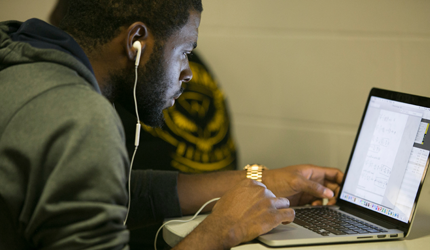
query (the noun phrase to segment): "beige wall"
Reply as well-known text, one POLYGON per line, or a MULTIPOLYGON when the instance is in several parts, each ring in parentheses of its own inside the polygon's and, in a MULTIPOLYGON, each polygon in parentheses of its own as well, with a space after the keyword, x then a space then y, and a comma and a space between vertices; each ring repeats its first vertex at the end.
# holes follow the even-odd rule
POLYGON ((241 164, 256 162, 275 168, 291 164, 310 163, 345 169, 368 93, 372 86, 430 96, 430 1, 426 0, 353 0, 212 0, 203 2, 205 8, 201 25, 198 49, 214 70, 228 97, 234 121, 235 134, 241 151, 241 164))
MULTIPOLYGON (((372 86, 430 96, 430 1, 426 0, 220 0, 203 0, 204 8, 198 50, 216 74, 228 97, 233 118, 235 136, 239 145, 241 165, 256 162, 275 168, 291 164, 308 163, 345 168, 368 92, 372 86)), ((54 0, 1 0, 0 20, 13 19, 24 20, 34 16, 46 20, 54 0)))
POLYGON ((16 20, 23 21, 35 17, 47 21, 49 13, 52 9, 57 0, 0 0, 0 21, 9 20, 16 20))

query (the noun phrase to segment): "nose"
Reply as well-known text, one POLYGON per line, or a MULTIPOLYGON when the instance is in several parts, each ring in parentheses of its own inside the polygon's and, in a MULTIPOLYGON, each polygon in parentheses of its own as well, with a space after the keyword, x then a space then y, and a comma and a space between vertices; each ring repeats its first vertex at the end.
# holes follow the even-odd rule
POLYGON ((181 72, 180 77, 180 81, 183 82, 188 82, 192 79, 193 75, 193 74, 190 67, 188 62, 187 61, 186 66, 181 72))

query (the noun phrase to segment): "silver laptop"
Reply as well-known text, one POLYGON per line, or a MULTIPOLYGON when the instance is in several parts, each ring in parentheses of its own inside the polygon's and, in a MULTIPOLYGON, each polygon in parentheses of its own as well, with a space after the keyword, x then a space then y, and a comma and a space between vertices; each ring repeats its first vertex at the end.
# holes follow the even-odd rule
POLYGON ((295 207, 296 217, 294 223, 279 226, 257 239, 268 246, 279 246, 300 245, 397 239, 407 237, 411 229, 420 192, 422 188, 429 164, 430 135, 427 136, 430 122, 430 98, 417 96, 374 88, 370 93, 354 144, 336 206, 314 207, 295 207))

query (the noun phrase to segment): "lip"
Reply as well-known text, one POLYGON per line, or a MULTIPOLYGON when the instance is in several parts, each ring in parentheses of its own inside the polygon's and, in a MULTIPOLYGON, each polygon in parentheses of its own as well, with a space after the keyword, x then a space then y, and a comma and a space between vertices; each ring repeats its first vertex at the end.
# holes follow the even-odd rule
POLYGON ((181 96, 182 93, 180 93, 176 95, 172 98, 176 100, 177 99, 181 96))
POLYGON ((176 100, 182 95, 183 91, 182 87, 181 89, 178 90, 176 95, 172 96, 171 99, 170 107, 174 105, 176 100))
POLYGON ((182 94, 179 94, 171 98, 171 100, 170 107, 174 106, 175 102, 180 96, 182 94))

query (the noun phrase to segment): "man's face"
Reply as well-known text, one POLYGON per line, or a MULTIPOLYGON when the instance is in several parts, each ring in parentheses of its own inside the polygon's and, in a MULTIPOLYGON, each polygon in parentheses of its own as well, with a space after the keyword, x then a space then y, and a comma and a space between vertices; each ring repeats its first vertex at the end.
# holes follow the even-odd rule
MULTIPOLYGON (((187 57, 195 47, 197 43, 198 33, 198 28, 200 21, 200 13, 192 11, 186 25, 169 37, 163 45, 155 45, 153 50, 147 63, 138 69, 138 80, 136 90, 137 101, 140 120, 146 124, 154 127, 163 125, 164 121, 163 110, 172 106, 183 91, 181 86, 183 82, 191 81, 192 76, 187 57)), ((134 83, 134 75, 127 70, 111 75, 111 78, 118 94, 118 101, 131 112, 132 90, 134 83)))

